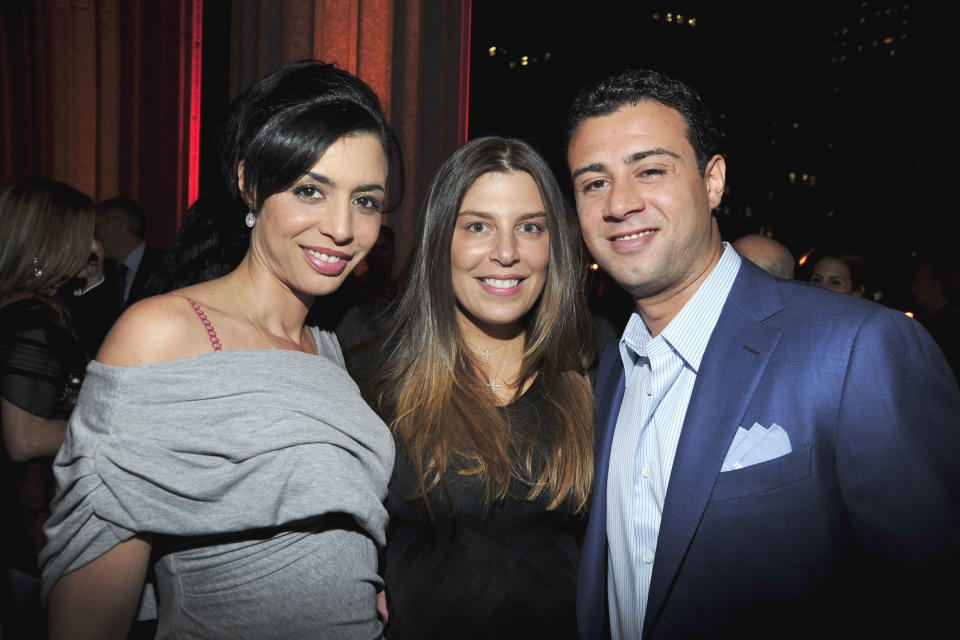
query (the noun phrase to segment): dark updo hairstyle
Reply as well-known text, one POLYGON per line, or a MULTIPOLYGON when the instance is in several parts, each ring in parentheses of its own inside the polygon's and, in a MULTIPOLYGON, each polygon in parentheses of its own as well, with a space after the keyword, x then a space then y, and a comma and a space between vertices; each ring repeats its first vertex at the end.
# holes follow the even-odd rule
POLYGON ((402 196, 403 172, 397 139, 382 113, 378 98, 371 88, 357 77, 332 65, 314 60, 306 60, 285 66, 254 84, 233 103, 219 137, 221 164, 228 189, 237 203, 257 212, 267 198, 291 186, 314 165, 330 145, 343 137, 365 133, 373 135, 381 142, 390 172, 392 188, 388 189, 394 208, 402 196), (243 166, 245 193, 239 193, 238 169, 243 166))
POLYGON ((267 198, 291 186, 314 165, 332 143, 345 136, 368 133, 377 137, 383 147, 389 171, 388 194, 391 200, 385 211, 395 208, 403 196, 403 167, 397 141, 382 112, 376 94, 364 82, 347 72, 319 61, 307 60, 285 66, 254 84, 234 101, 218 134, 220 161, 226 189, 215 189, 203 194, 191 206, 174 242, 145 287, 145 295, 156 295, 225 275, 239 264, 249 247, 250 231, 244 226, 242 213, 250 209, 258 210, 267 198), (243 165, 246 194, 241 194, 238 185, 238 169, 243 165))

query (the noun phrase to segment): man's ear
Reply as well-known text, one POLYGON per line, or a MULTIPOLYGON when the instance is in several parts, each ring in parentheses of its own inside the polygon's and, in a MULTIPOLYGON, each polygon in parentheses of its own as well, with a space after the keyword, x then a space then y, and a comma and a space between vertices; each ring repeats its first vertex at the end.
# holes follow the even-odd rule
POLYGON ((716 209, 720 204, 724 192, 726 167, 724 158, 718 154, 711 158, 704 170, 704 179, 707 190, 708 198, 711 210, 716 209))

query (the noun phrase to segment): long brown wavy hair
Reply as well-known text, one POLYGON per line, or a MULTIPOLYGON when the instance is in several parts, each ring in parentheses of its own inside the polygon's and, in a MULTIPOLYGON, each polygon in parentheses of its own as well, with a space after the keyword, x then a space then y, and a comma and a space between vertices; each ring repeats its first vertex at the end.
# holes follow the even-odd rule
POLYGON ((91 251, 95 211, 93 202, 89 197, 64 183, 40 177, 29 177, 12 181, 0 186, 0 300, 11 294, 28 293, 44 297, 63 284, 83 267, 91 251))
POLYGON ((385 364, 374 378, 372 400, 390 424, 399 445, 405 448, 419 480, 417 495, 429 504, 428 495, 440 485, 452 460, 458 459, 459 474, 477 475, 485 481, 488 505, 507 496, 512 478, 530 487, 525 499, 548 496, 550 510, 566 502, 575 511, 585 510, 592 482, 593 400, 586 370, 593 357, 592 329, 584 293, 585 262, 576 217, 567 204, 548 165, 526 142, 490 136, 470 141, 445 161, 432 181, 418 219, 414 250, 390 317, 397 319, 386 339, 385 364), (484 383, 479 364, 461 334, 455 316, 456 299, 452 286, 450 249, 456 221, 465 194, 478 177, 491 172, 525 172, 535 180, 545 206, 550 246, 547 280, 541 296, 526 318, 525 345, 516 394, 538 375, 543 391, 536 437, 520 446, 510 441, 510 426, 497 410, 496 397, 484 383), (539 442, 545 453, 545 463, 538 473, 533 456, 539 442))

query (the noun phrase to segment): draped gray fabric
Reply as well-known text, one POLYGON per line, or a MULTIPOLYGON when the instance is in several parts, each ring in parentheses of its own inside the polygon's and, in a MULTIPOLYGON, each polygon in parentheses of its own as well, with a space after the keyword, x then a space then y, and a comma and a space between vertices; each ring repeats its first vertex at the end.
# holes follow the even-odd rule
MULTIPOLYGON (((203 536, 279 526, 326 514, 348 514, 367 537, 383 546, 387 515, 382 503, 393 464, 393 443, 387 428, 362 400, 358 388, 345 371, 340 350, 331 334, 317 332, 320 357, 292 351, 220 351, 178 360, 125 368, 91 362, 65 441, 55 462, 58 491, 46 529, 48 542, 41 555, 44 599, 61 575, 81 567, 139 532, 177 536, 203 536)), ((375 553, 371 570, 376 580, 375 553)))

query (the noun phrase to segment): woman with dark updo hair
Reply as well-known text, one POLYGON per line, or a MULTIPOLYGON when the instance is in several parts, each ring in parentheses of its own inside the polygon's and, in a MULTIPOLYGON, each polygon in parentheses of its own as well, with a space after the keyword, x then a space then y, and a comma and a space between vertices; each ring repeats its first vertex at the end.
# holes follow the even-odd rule
POLYGON ((387 515, 382 503, 393 462, 393 445, 388 429, 367 406, 346 370, 335 337, 317 328, 307 313, 317 297, 333 293, 376 242, 397 148, 374 92, 359 79, 330 65, 310 60, 284 67, 251 87, 234 105, 222 137, 223 171, 239 208, 235 215, 250 229, 249 248, 239 267, 224 276, 143 300, 128 309, 108 335, 88 375, 55 468, 60 489, 46 531, 50 540, 42 556, 52 638, 124 637, 136 610, 149 567, 155 574, 160 638, 377 638, 383 630, 376 614, 378 550, 383 544, 387 515))

